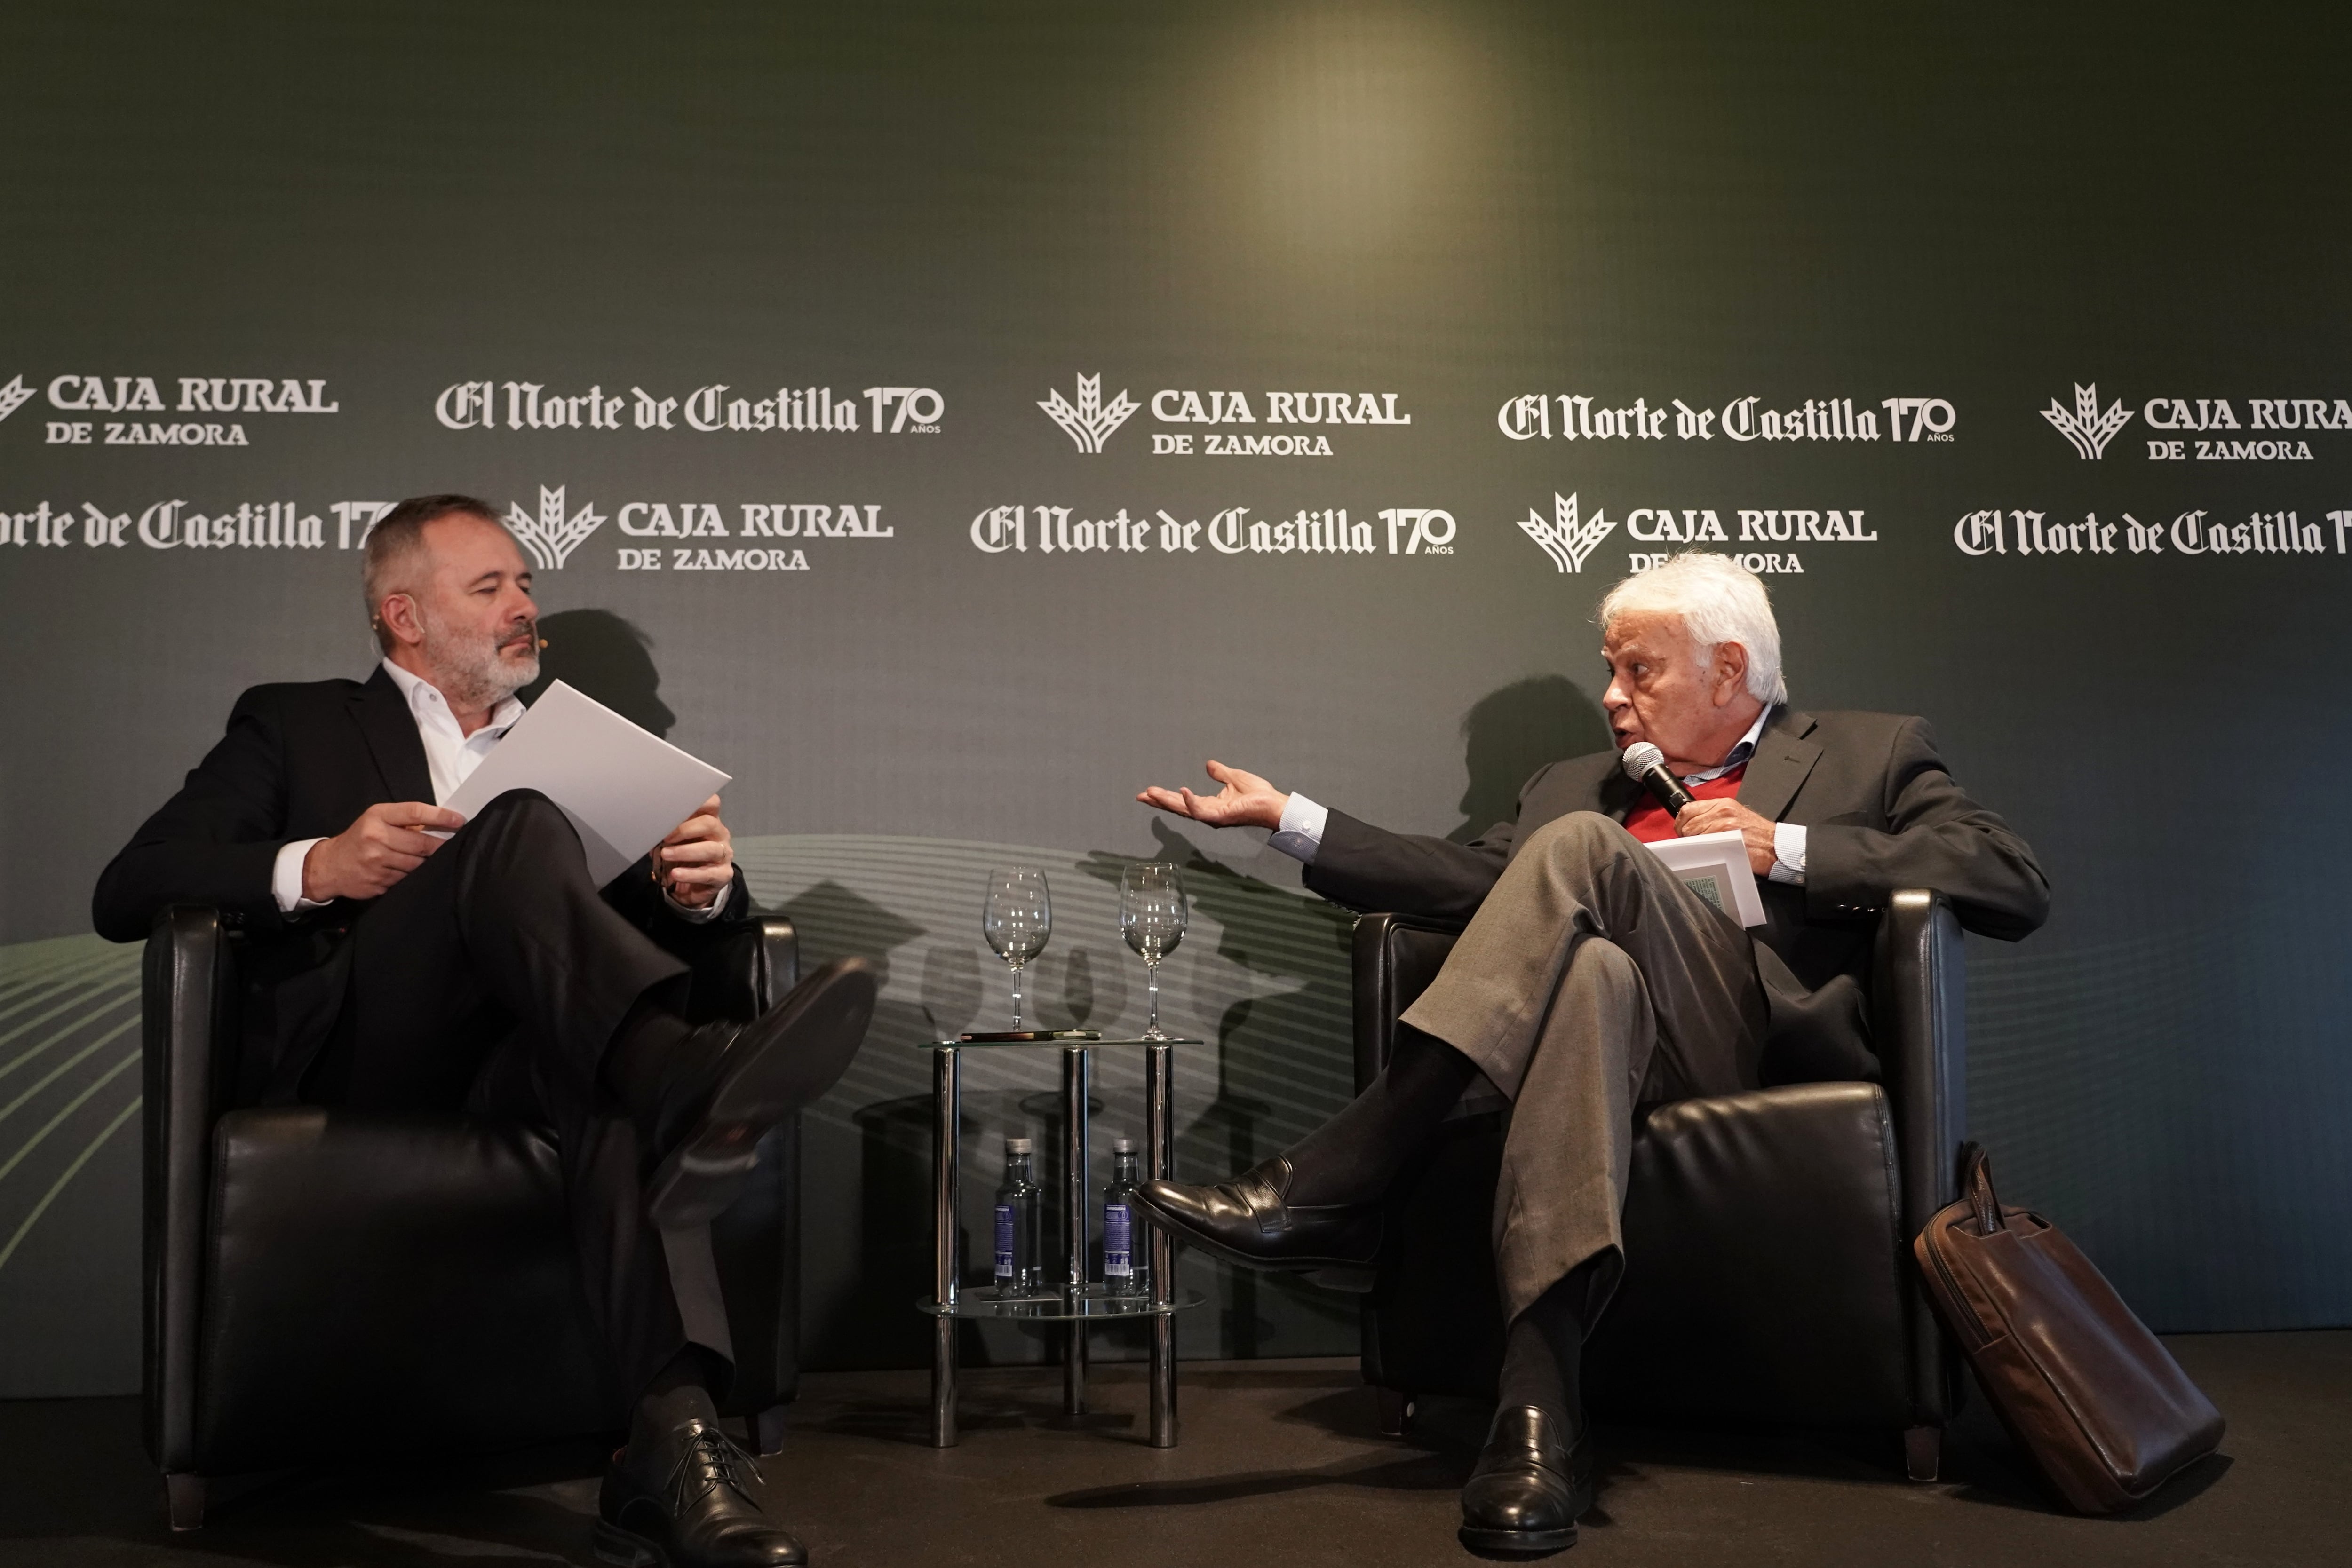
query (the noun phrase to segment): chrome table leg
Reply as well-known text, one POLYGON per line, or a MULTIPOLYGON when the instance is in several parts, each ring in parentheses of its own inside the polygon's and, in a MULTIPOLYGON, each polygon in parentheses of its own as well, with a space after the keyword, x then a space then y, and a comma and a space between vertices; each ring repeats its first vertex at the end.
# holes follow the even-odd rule
MULTIPOLYGON (((1066 1281, 1071 1309, 1076 1312, 1087 1280, 1087 1212, 1089 1155, 1089 1103, 1091 1051, 1082 1048, 1065 1048, 1064 1056, 1066 1281)), ((1068 1322, 1064 1361, 1066 1414, 1076 1416, 1087 1413, 1087 1343, 1085 1320, 1074 1317, 1068 1322)))
POLYGON ((960 1087, 960 1052, 952 1047, 934 1051, 935 1299, 944 1311, 934 1322, 931 1432, 933 1447, 951 1447, 958 1443, 958 1322, 950 1313, 960 1291, 961 1264, 959 1187, 960 1087))
MULTIPOLYGON (((1148 1179, 1172 1180, 1173 1134, 1172 1048, 1162 1043, 1146 1048, 1146 1172, 1148 1179)), ((1178 1443, 1176 1324, 1172 1312, 1163 1311, 1152 1318, 1150 1348, 1150 1443, 1156 1448, 1173 1448, 1178 1443)), ((1163 1228, 1150 1228, 1150 1274, 1154 1301, 1164 1307, 1175 1298, 1175 1248, 1172 1239, 1163 1228)))

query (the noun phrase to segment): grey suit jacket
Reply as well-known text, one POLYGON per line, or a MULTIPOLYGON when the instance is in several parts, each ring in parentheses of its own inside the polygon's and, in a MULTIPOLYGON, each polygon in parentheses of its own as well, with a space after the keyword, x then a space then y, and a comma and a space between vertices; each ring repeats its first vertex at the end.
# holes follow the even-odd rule
MULTIPOLYGON (((1874 1076, 1861 1008, 1877 911, 1897 889, 1924 886, 1947 894, 1965 929, 2011 941, 2037 929, 2048 914, 2049 883, 2027 843, 1998 816, 1973 801, 1949 776, 1924 718, 1853 711, 1811 715, 1781 706, 1771 715, 1744 772, 1737 799, 1762 817, 1808 827, 1807 879, 1803 884, 1761 883, 1767 923, 1753 934, 1774 1020, 1765 1081, 1874 1076)), ((1523 787, 1516 821, 1496 824, 1471 844, 1386 831, 1332 810, 1318 854, 1304 877, 1308 889, 1348 906, 1466 922, 1530 832, 1570 811, 1596 810, 1622 822, 1642 796, 1611 749, 1548 765, 1523 787)))

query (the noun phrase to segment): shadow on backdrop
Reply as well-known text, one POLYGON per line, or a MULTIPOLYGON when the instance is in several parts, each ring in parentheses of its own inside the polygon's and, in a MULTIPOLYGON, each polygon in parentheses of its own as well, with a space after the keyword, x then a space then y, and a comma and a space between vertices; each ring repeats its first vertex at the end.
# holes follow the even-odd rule
POLYGON ((677 717, 658 697, 660 676, 650 654, 652 638, 620 614, 598 608, 560 612, 541 619, 539 632, 548 644, 541 651, 541 676, 520 694, 526 703, 532 702, 558 679, 665 739, 677 717))
POLYGON ((1465 821, 1445 836, 1453 842, 1470 842, 1491 826, 1516 818, 1519 790, 1538 769, 1551 762, 1594 752, 1612 746, 1612 733, 1602 711, 1591 697, 1567 677, 1554 674, 1525 678, 1489 694, 1472 706, 1461 723, 1468 782, 1457 807, 1465 821))

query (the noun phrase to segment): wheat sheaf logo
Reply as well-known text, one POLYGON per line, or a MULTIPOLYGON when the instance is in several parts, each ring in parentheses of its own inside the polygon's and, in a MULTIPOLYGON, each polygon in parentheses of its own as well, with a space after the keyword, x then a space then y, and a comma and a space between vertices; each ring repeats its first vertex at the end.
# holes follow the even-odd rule
POLYGON ((2075 409, 2070 413, 2054 399, 2042 415, 2070 441, 2083 459, 2095 460, 2102 457, 2106 444, 2134 415, 2118 400, 2101 412, 2095 383, 2085 385, 2074 385, 2075 409))
POLYGON ((35 390, 26 384, 20 372, 5 385, 0 387, 0 421, 4 421, 26 402, 35 397, 35 390))
POLYGON ((1083 454, 1100 454, 1105 442, 1141 406, 1129 400, 1124 389, 1107 406, 1101 400, 1101 376, 1079 375, 1075 406, 1055 388, 1037 405, 1061 427, 1083 454))
POLYGON ((572 551, 608 519, 593 511, 592 503, 586 503, 567 517, 565 487, 540 487, 540 508, 536 517, 525 512, 519 504, 512 504, 505 521, 509 531, 521 542, 541 570, 561 570, 572 551))
POLYGON ((1517 526, 1550 558, 1560 573, 1580 572, 1585 560, 1617 525, 1598 507, 1590 517, 1580 520, 1579 499, 1574 493, 1564 497, 1555 493, 1555 517, 1548 521, 1533 509, 1517 526))

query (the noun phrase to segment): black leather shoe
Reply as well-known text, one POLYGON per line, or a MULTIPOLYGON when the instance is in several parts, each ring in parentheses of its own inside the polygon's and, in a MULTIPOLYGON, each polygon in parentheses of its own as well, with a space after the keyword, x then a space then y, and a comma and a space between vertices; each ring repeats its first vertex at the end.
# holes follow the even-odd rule
POLYGON ((1306 1271, 1327 1270, 1344 1275, 1370 1272, 1378 1256, 1383 1229, 1379 1204, 1292 1206, 1286 1200, 1295 1175, 1287 1156, 1276 1155, 1223 1184, 1194 1186, 1154 1180, 1137 1188, 1137 1199, 1149 1219, 1226 1259, 1256 1267, 1306 1271))
POLYGON ((821 1096, 837 1082, 854 1056, 871 1019, 877 990, 869 963, 860 957, 829 962, 794 988, 784 999, 749 1025, 702 1025, 703 1030, 733 1030, 733 1037, 717 1055, 717 1070, 698 1086, 680 1086, 654 1119, 653 1143, 659 1155, 646 1190, 647 1209, 657 1227, 673 1229, 707 1222, 729 1207, 755 1166, 757 1143, 785 1117, 821 1096))
POLYGON ((1530 1553, 1549 1552, 1575 1545, 1577 1520, 1593 1505, 1594 1492, 1590 1434, 1580 1432, 1572 1448, 1562 1444, 1557 1419, 1537 1406, 1499 1408, 1475 1468, 1460 1496, 1464 1521, 1458 1535, 1465 1545, 1475 1551, 1530 1553))
POLYGON ((676 1429, 661 1455, 638 1456, 625 1448, 608 1465, 599 1500, 599 1519, 591 1525, 591 1544, 598 1559, 621 1568, 799 1568, 808 1561, 802 1542, 767 1519, 745 1482, 760 1476, 748 1456, 712 1424, 696 1417, 676 1429))

